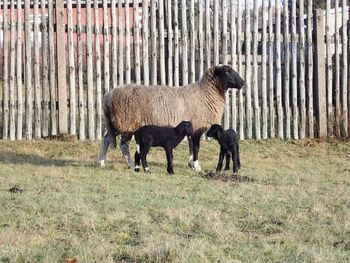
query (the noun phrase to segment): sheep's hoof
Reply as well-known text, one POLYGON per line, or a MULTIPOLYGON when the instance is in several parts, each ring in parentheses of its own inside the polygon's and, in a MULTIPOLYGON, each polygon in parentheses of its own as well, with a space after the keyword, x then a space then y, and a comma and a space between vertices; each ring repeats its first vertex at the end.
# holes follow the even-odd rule
POLYGON ((134 171, 136 172, 140 172, 140 168, 137 166, 135 166, 134 171))
POLYGON ((175 174, 174 171, 168 171, 169 176, 170 175, 174 175, 175 174))
POLYGON ((103 168, 105 167, 105 160, 100 160, 100 167, 103 168))
POLYGON ((196 171, 197 172, 201 171, 201 166, 200 168, 199 161, 197 160, 193 162, 195 172, 196 171))

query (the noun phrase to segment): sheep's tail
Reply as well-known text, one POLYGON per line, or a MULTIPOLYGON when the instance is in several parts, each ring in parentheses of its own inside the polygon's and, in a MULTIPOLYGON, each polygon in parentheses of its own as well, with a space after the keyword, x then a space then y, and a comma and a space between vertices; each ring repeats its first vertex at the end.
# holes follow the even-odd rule
POLYGON ((116 137, 118 134, 118 133, 114 127, 111 119, 112 117, 112 116, 110 112, 111 103, 110 105, 109 93, 105 95, 104 102, 104 108, 103 106, 105 124, 111 147, 114 148, 116 148, 116 137))

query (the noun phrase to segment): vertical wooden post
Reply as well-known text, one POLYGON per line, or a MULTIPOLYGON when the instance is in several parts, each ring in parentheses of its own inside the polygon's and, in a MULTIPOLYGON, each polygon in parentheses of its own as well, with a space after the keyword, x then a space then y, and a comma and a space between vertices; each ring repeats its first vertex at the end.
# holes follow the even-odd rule
POLYGON ((281 15, 280 0, 276 0, 276 11, 275 34, 276 54, 275 52, 276 58, 276 91, 277 107, 278 129, 278 137, 281 139, 285 138, 284 137, 283 126, 283 119, 282 98, 282 89, 281 68, 281 41, 280 37, 281 29, 281 15))
POLYGON ((130 13, 129 4, 129 0, 125 0, 124 12, 125 14, 125 57, 126 55, 125 64, 125 80, 126 84, 129 84, 131 81, 131 57, 130 38, 130 18, 129 11, 130 13))
POLYGON ((182 24, 182 67, 183 65, 182 72, 182 85, 187 85, 188 83, 188 41, 187 22, 187 13, 186 0, 182 0, 181 4, 182 10, 181 9, 182 14, 182 18, 181 22, 182 24))
POLYGON ((220 35, 219 28, 219 1, 213 1, 214 8, 213 21, 213 54, 214 66, 218 65, 219 63, 219 33, 220 35))
POLYGON ((346 7, 346 0, 342 0, 342 88, 342 116, 341 135, 345 137, 349 136, 348 135, 348 106, 347 102, 348 98, 347 83, 348 78, 347 74, 348 74, 347 47, 348 43, 347 28, 347 20, 348 22, 346 7))
POLYGON ((93 68, 92 39, 91 34, 92 36, 91 27, 91 0, 86 0, 86 48, 87 70, 87 88, 88 122, 88 135, 89 139, 94 140, 95 138, 95 114, 94 105, 95 105, 94 101, 93 74, 93 68))
MULTIPOLYGON (((228 51, 227 42, 227 4, 226 0, 222 0, 222 4, 221 8, 222 12, 222 46, 221 50, 222 60, 222 64, 227 65, 228 61, 227 60, 227 49, 228 51)), ((230 95, 230 91, 229 88, 226 92, 225 97, 225 101, 224 122, 224 129, 228 129, 229 128, 230 110, 230 100, 229 102, 230 95)))
POLYGON ((108 13, 108 0, 103 0, 103 31, 104 51, 103 67, 104 81, 104 93, 105 93, 109 92, 110 86, 110 80, 109 65, 110 67, 109 58, 110 60, 109 54, 110 50, 109 49, 109 32, 108 13))
POLYGON ((9 111, 10 119, 10 126, 9 128, 10 140, 15 140, 16 135, 15 122, 15 110, 16 112, 15 105, 15 38, 16 40, 15 31, 14 4, 14 0, 12 0, 11 3, 11 33, 10 54, 10 81, 9 85, 10 89, 9 97, 10 107, 9 111))
POLYGON ((340 71, 339 50, 339 0, 335 0, 335 31, 334 35, 335 47, 335 96, 335 132, 336 136, 340 136, 340 120, 341 116, 340 95, 340 71))
POLYGON ((285 121, 285 135, 287 140, 291 138, 291 132, 290 127, 291 123, 290 112, 290 61, 290 46, 289 25, 289 11, 288 4, 289 0, 284 0, 284 55, 284 73, 285 71, 284 78, 284 89, 285 121))
MULTIPOLYGON (((348 103, 349 110, 350 112, 350 42, 348 42, 348 79, 347 83, 348 85, 348 100, 347 105, 348 103)), ((350 120, 350 114, 348 114, 348 137, 350 134, 350 124, 349 126, 350 120)), ((350 25, 348 28, 348 40, 350 37, 350 25)), ((350 2, 348 8, 349 8, 348 19, 350 19, 350 2)))
POLYGON ((259 43, 258 36, 258 25, 259 21, 258 12, 258 1, 254 0, 253 22, 253 32, 255 32, 255 34, 253 38, 253 78, 252 87, 253 93, 254 115, 254 124, 255 138, 259 140, 260 138, 261 140, 260 121, 260 115, 259 96, 259 92, 258 71, 258 41, 259 43))
MULTIPOLYGON (((118 26, 119 46, 118 61, 119 85, 123 85, 124 83, 124 35, 123 16, 123 2, 124 1, 120 0, 118 2, 118 26)), ((114 44, 113 42, 113 46, 114 48, 114 44)))
POLYGON ((152 68, 152 76, 151 80, 152 85, 157 85, 157 47, 157 20, 156 12, 157 6, 157 0, 151 0, 151 48, 152 68))
POLYGON ((141 84, 141 80, 140 61, 140 54, 139 43, 140 39, 139 24, 139 5, 138 0, 134 0, 133 4, 134 8, 134 54, 135 74, 135 81, 137 84, 141 84))
POLYGON ((69 110, 70 114, 69 115, 70 123, 69 127, 71 136, 76 134, 76 110, 75 105, 76 107, 75 100, 75 83, 76 79, 75 74, 74 48, 73 29, 73 25, 72 4, 72 0, 68 0, 67 3, 67 7, 68 37, 68 41, 69 63, 69 97, 69 110))
POLYGON ((269 0, 269 15, 268 13, 269 20, 269 51, 268 55, 269 71, 269 107, 270 129, 270 136, 271 138, 275 138, 275 118, 274 97, 274 77, 273 66, 274 62, 273 57, 274 50, 273 43, 273 31, 274 33, 273 26, 273 0, 269 0))
POLYGON ((204 32, 203 23, 204 12, 203 3, 201 2, 198 3, 199 7, 198 24, 198 34, 199 52, 199 77, 201 78, 203 74, 204 68, 204 37, 203 30, 204 32))
POLYGON ((267 62, 267 40, 266 17, 265 13, 267 10, 265 7, 265 3, 263 0, 262 5, 262 63, 261 61, 262 67, 262 74, 261 72, 262 78, 261 82, 262 88, 261 86, 262 94, 262 139, 267 139, 268 134, 267 123, 267 74, 266 70, 267 62))
POLYGON ((159 1, 158 4, 158 17, 159 25, 158 23, 159 31, 159 63, 160 77, 160 81, 161 85, 165 85, 166 84, 165 65, 165 53, 164 28, 164 1, 159 1))
POLYGON ((143 81, 144 85, 148 85, 149 83, 149 67, 148 38, 148 14, 149 16, 148 9, 149 4, 148 0, 144 0, 143 2, 142 11, 142 41, 143 69, 143 81))
MULTIPOLYGON (((235 0, 231 0, 231 4, 230 6, 231 14, 230 12, 231 18, 231 29, 230 27, 231 35, 230 33, 231 41, 231 64, 234 69, 237 70, 237 40, 236 15, 236 11, 235 0)), ((235 89, 231 91, 231 117, 232 115, 231 122, 231 127, 235 130, 237 130, 237 92, 235 89)))
MULTIPOLYGON (((49 73, 50 101, 50 108, 51 130, 51 135, 57 135, 57 124, 56 91, 56 77, 55 56, 54 33, 54 19, 53 6, 53 2, 52 0, 48 0, 48 6, 49 34, 49 73)), ((27 82, 26 85, 27 87, 27 82)))
POLYGON ((315 109, 318 132, 318 137, 323 137, 327 136, 327 125, 326 102, 326 95, 325 62, 325 53, 324 34, 325 36, 324 28, 324 21, 323 10, 319 9, 315 9, 313 13, 314 43, 314 81, 314 107, 315 109))
POLYGON ((306 97, 305 90, 305 52, 304 21, 304 0, 300 0, 299 3, 299 61, 299 73, 298 78, 299 82, 300 104, 300 137, 301 139, 305 138, 306 120, 306 100, 305 95, 306 97))
POLYGON ((328 136, 334 135, 333 134, 334 119, 333 112, 333 83, 332 56, 331 47, 330 16, 330 8, 331 10, 330 0, 327 0, 326 3, 326 34, 327 66, 327 120, 327 124, 328 136))
MULTIPOLYGON (((49 134, 49 110, 48 93, 49 89, 48 84, 48 59, 47 61, 48 55, 47 35, 48 31, 46 14, 47 16, 46 5, 46 1, 41 1, 41 12, 42 30, 41 34, 42 44, 42 102, 43 106, 42 115, 42 136, 46 138, 49 134)), ((21 22, 20 15, 22 10, 18 9, 18 27, 21 22)), ((18 41, 20 41, 22 33, 18 32, 18 41)), ((17 70, 20 68, 17 64, 17 70)), ((21 52, 18 49, 17 52, 21 52)), ((17 29, 20 31, 20 28, 17 29)), ((19 45, 17 48, 19 49, 19 45)))
POLYGON ((40 49, 39 48, 40 44, 39 27, 39 21, 38 4, 38 0, 34 0, 34 55, 34 124, 35 138, 40 138, 41 136, 41 94, 40 89, 41 89, 40 85, 41 83, 40 74, 39 57, 39 53, 40 49))
POLYGON ((173 42, 172 19, 172 2, 171 0, 167 0, 167 27, 168 33, 167 31, 168 42, 167 40, 168 46, 168 85, 171 86, 173 85, 173 42))
POLYGON ((174 5, 174 82, 175 86, 179 86, 179 28, 178 23, 179 25, 178 10, 178 1, 173 1, 175 2, 174 5))
POLYGON ((251 34, 250 21, 251 17, 250 13, 251 5, 250 0, 246 0, 246 14, 245 21, 246 19, 245 40, 245 62, 246 69, 245 73, 246 87, 246 118, 247 138, 250 139, 252 138, 252 122, 251 101, 251 53, 251 44, 250 46, 251 40, 251 34))
POLYGON ((117 25, 116 6, 116 0, 112 0, 111 3, 111 12, 112 32, 112 86, 113 88, 117 87, 118 83, 118 70, 117 51, 117 25))
POLYGON ((95 54, 96 76, 96 128, 96 137, 97 139, 101 139, 102 133, 102 105, 101 76, 102 75, 101 70, 101 65, 100 44, 99 19, 99 11, 98 0, 94 0, 94 16, 95 38, 95 54))
MULTIPOLYGON (((242 58, 242 33, 241 35, 242 29, 242 1, 238 1, 237 6, 237 43, 238 47, 237 50, 238 64, 237 68, 239 73, 242 77, 243 73, 242 58)), ((242 89, 238 91, 239 103, 239 137, 242 141, 244 138, 244 102, 243 91, 242 89)))
MULTIPOLYGON (((26 42, 25 49, 25 69, 26 101, 26 139, 31 140, 32 138, 32 82, 32 59, 31 52, 32 54, 31 41, 31 32, 30 9, 30 2, 31 1, 27 0, 25 2, 25 44, 26 42)), ((4 78, 4 83, 5 81, 5 76, 4 78)))
MULTIPOLYGON (((3 110, 3 139, 8 139, 9 110, 8 99, 9 94, 8 77, 8 39, 7 35, 8 29, 8 13, 7 7, 8 9, 8 4, 7 0, 4 0, 3 5, 3 84, 3 90, 2 94, 3 98, 3 106, 2 104, 3 110)), ((26 8, 27 6, 27 0, 26 3, 26 8)))
POLYGON ((64 7, 64 0, 56 0, 56 39, 57 61, 57 78, 58 100, 59 122, 59 134, 67 134, 68 132, 67 104, 67 96, 66 73, 66 63, 65 32, 64 7))
MULTIPOLYGON (((22 139, 22 135, 23 115, 23 98, 22 65, 22 9, 22 4, 21 4, 17 6, 18 11, 17 22, 17 61, 16 59, 17 67, 16 77, 17 87, 17 139, 20 140, 22 139)), ((45 68, 44 63, 43 64, 43 68, 45 68)))
POLYGON ((191 0, 190 3, 190 23, 189 27, 190 35, 190 64, 189 79, 190 83, 194 83, 195 81, 195 55, 196 51, 195 44, 195 22, 194 16, 195 18, 194 9, 194 0, 191 0))
POLYGON ((165 65, 165 53, 164 28, 164 1, 159 1, 158 4, 158 17, 159 25, 158 23, 159 31, 159 61, 160 79, 160 83, 161 85, 165 85, 166 84, 165 65))
POLYGON ((210 14, 210 1, 208 0, 206 0, 205 5, 205 31, 206 41, 205 39, 206 45, 206 67, 207 69, 210 68, 211 64, 211 33, 210 14))
POLYGON ((313 102, 313 51, 312 30, 312 1, 308 0, 307 21, 307 32, 308 62, 308 75, 307 82, 308 106, 308 129, 309 137, 312 138, 314 137, 314 123, 313 102))
POLYGON ((79 115, 79 139, 81 140, 85 139, 85 105, 84 94, 83 73, 83 54, 82 49, 83 51, 82 42, 82 28, 81 15, 82 17, 81 10, 81 0, 77 0, 77 51, 78 55, 77 59, 78 65, 78 93, 79 115))
POLYGON ((297 92, 298 88, 297 73, 297 45, 296 18, 296 0, 292 0, 292 17, 291 21, 292 25, 292 69, 291 73, 292 85, 292 102, 293 128, 292 132, 293 136, 294 139, 298 139, 298 109, 297 92))

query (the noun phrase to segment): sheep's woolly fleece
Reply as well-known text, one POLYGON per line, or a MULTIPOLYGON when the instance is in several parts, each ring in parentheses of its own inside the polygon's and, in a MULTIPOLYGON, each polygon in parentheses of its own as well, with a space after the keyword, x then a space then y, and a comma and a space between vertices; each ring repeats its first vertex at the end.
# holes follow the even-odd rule
POLYGON ((195 83, 185 86, 180 87, 158 86, 147 86, 132 84, 124 85, 114 89, 105 95, 104 102, 104 109, 105 117, 117 134, 126 133, 132 133, 142 126, 150 124, 164 126, 175 126, 184 120, 192 121, 194 131, 208 129, 212 124, 220 122, 223 113, 225 101, 225 93, 226 89, 219 87, 223 84, 213 76, 213 68, 207 70, 202 79, 195 83))

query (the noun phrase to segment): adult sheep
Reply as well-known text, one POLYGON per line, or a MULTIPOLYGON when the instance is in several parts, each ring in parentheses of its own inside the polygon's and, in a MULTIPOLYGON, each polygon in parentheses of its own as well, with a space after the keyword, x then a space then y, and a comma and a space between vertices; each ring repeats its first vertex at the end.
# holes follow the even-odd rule
POLYGON ((223 114, 225 102, 225 93, 229 88, 240 89, 245 85, 245 82, 231 66, 225 65, 219 65, 210 68, 205 72, 202 78, 198 82, 184 86, 179 87, 159 86, 149 86, 130 84, 117 87, 113 89, 105 95, 103 103, 104 116, 107 133, 104 137, 101 144, 99 158, 102 168, 105 163, 107 149, 110 144, 114 147, 116 143, 116 136, 121 135, 120 147, 129 167, 133 168, 134 164, 129 152, 129 142, 134 132, 139 128, 145 125, 172 126, 174 127, 183 120, 191 121, 193 125, 194 133, 192 140, 189 140, 190 154, 189 165, 197 171, 201 170, 198 160, 198 154, 201 136, 213 123, 220 123, 223 114))

